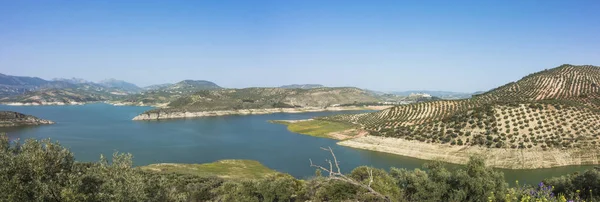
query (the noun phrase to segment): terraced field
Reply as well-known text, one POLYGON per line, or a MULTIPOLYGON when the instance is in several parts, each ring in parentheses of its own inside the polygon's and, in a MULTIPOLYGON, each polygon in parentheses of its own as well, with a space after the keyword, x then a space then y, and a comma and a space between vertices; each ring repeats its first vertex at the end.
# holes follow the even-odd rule
POLYGON ((373 113, 324 117, 319 118, 324 120, 348 122, 360 125, 374 135, 400 138, 424 142, 457 145, 474 145, 492 148, 564 148, 593 146, 599 143, 600 107, 600 67, 587 65, 583 66, 563 65, 556 68, 535 73, 527 76, 516 82, 510 83, 469 99, 433 101, 399 106, 373 113))

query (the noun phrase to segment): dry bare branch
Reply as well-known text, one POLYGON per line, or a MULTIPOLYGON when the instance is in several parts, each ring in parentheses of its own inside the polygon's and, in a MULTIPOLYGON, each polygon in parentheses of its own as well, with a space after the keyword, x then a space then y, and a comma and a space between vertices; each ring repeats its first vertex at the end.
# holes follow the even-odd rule
POLYGON ((373 179, 373 170, 370 168, 368 168, 369 178, 370 179, 369 182, 368 187, 371 187, 371 183, 372 184, 374 180, 373 179))
POLYGON ((359 187, 363 188, 367 190, 372 194, 385 200, 386 201, 391 201, 388 197, 382 194, 371 188, 371 186, 374 180, 373 174, 373 170, 369 168, 368 172, 369 174, 369 182, 367 186, 357 181, 342 174, 336 157, 331 147, 326 148, 320 148, 330 152, 334 160, 337 172, 333 172, 333 164, 331 160, 326 160, 329 164, 330 169, 317 165, 313 164, 312 160, 309 158, 310 166, 320 169, 329 173, 328 180, 337 180, 346 182, 359 187))

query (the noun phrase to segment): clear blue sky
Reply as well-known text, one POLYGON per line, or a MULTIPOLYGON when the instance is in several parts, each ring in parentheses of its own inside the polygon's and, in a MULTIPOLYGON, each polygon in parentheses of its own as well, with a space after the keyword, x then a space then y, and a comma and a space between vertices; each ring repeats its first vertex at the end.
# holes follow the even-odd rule
POLYGON ((600 65, 600 1, 555 0, 473 1, 311 1, 307 0, 245 1, 30 1, 0 0, 0 73, 12 75, 35 76, 47 79, 58 77, 78 77, 94 81, 109 78, 123 79, 142 86, 188 79, 211 80, 225 87, 274 86, 295 83, 316 83, 332 86, 354 86, 378 90, 409 90, 413 89, 444 90, 469 92, 489 89, 520 78, 530 73, 567 63, 600 65))

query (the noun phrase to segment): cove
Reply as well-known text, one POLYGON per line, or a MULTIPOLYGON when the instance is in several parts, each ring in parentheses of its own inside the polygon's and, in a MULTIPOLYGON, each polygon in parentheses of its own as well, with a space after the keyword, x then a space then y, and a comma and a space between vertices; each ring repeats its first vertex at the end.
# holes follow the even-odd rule
MULTIPOLYGON (((284 125, 267 123, 268 120, 282 120, 305 119, 312 117, 344 113, 358 113, 362 111, 321 112, 288 114, 283 113, 260 115, 224 116, 179 120, 141 121, 131 121, 133 117, 152 108, 132 106, 115 106, 99 103, 73 106, 8 106, 0 105, 0 110, 16 111, 55 121, 55 125, 22 128, 0 129, 0 132, 6 132, 10 139, 23 139, 32 138, 39 139, 50 138, 54 141, 58 141, 73 152, 78 162, 98 161, 101 153, 108 157, 116 151, 134 154, 134 162, 136 166, 158 163, 206 163, 224 159, 247 159, 256 160, 269 167, 278 171, 288 173, 298 178, 305 178, 314 175, 315 169, 309 166, 309 159, 324 165, 326 159, 330 158, 328 153, 320 149, 320 147, 333 147, 343 172, 348 172, 359 166, 364 165, 387 169, 393 167, 410 169, 419 168, 429 161, 383 153, 349 148, 336 145, 336 140, 307 136, 289 132, 284 125)), ((568 167, 528 170, 504 170, 506 181, 513 184, 516 179, 521 183, 537 184, 542 179, 590 169, 595 166, 566 166, 568 167)), ((458 165, 447 165, 452 168, 458 165)))

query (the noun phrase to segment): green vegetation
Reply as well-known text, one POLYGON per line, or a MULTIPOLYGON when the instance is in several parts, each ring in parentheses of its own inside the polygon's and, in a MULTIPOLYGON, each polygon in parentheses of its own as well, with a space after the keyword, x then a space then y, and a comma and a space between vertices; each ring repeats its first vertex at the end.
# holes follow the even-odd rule
POLYGON ((600 120, 600 67, 592 66, 583 66, 563 65, 556 68, 529 75, 518 81, 510 83, 469 99, 434 101, 399 106, 373 113, 331 116, 317 118, 322 120, 341 121, 349 123, 357 123, 374 135, 393 137, 432 143, 481 146, 491 148, 547 149, 552 148, 596 148, 599 129, 596 123, 600 120))
POLYGON ((207 90, 221 89, 221 87, 214 83, 209 81, 199 80, 186 80, 173 84, 165 84, 150 86, 145 88, 145 91, 136 94, 132 94, 124 97, 120 99, 112 100, 116 103, 128 104, 135 105, 164 105, 176 100, 182 97, 192 94, 198 91, 207 90))
POLYGON ((40 87, 46 85, 50 82, 40 78, 36 77, 32 77, 14 76, 2 74, 0 72, 0 86, 2 86, 0 89, 0 97, 5 97, 17 95, 27 92, 40 87))
POLYGON ((324 108, 338 104, 346 104, 369 103, 378 102, 379 100, 365 91, 357 88, 321 88, 307 89, 261 88, 246 88, 242 89, 227 89, 205 90, 198 91, 190 95, 183 96, 169 103, 168 108, 152 110, 144 113, 181 112, 217 111, 226 110, 257 109, 280 108, 292 108, 315 107, 324 108))
POLYGON ((0 102, 7 103, 38 104, 50 103, 57 104, 69 104, 73 102, 83 103, 87 102, 106 101, 110 101, 116 104, 145 105, 163 105, 175 100, 185 95, 188 95, 200 90, 215 89, 220 89, 221 87, 209 81, 184 80, 175 84, 159 85, 151 86, 145 89, 140 88, 133 84, 123 81, 112 79, 103 80, 98 83, 89 82, 82 79, 56 79, 52 81, 48 81, 35 77, 23 77, 4 75, 0 74, 0 84, 4 87, 0 89, 0 102))
POLYGON ((503 173, 485 166, 482 158, 473 158, 464 168, 448 170, 439 163, 431 163, 424 166, 427 170, 417 169, 412 170, 392 168, 388 171, 363 166, 356 168, 347 174, 326 172, 327 168, 315 176, 305 180, 298 180, 289 175, 280 173, 271 174, 259 179, 230 179, 175 172, 171 173, 156 172, 132 167, 132 155, 115 153, 110 161, 101 156, 98 163, 78 163, 67 149, 49 140, 40 141, 29 139, 22 144, 9 142, 7 136, 1 135, 0 141, 0 199, 4 201, 523 201, 527 202, 540 201, 600 201, 600 171, 595 169, 580 173, 545 180, 538 185, 522 185, 517 183, 514 187, 509 187, 503 178, 503 173))
POLYGON ((292 84, 290 85, 285 85, 278 87, 281 88, 295 88, 306 89, 317 88, 321 88, 325 87, 325 86, 318 84, 292 84))
POLYGON ((49 81, 35 77, 27 77, 13 76, 0 74, 0 84, 2 87, 0 90, 0 102, 5 103, 13 102, 27 104, 57 103, 86 102, 104 101, 108 100, 117 99, 131 92, 136 92, 137 86, 121 81, 112 80, 112 81, 100 84, 74 78, 70 79, 56 79, 49 81))
POLYGON ((83 85, 75 88, 65 88, 57 89, 53 88, 27 92, 23 94, 10 97, 1 98, 0 102, 6 103, 10 103, 14 102, 19 103, 28 104, 59 103, 64 103, 66 104, 74 102, 82 103, 103 101, 117 99, 127 94, 119 90, 109 89, 101 87, 95 87, 83 85))
POLYGON ((174 164, 168 163, 154 164, 146 166, 142 166, 141 169, 145 171, 149 171, 165 173, 185 174, 203 177, 212 177, 214 176, 223 178, 240 179, 257 179, 265 177, 269 175, 277 174, 277 172, 266 167, 257 161, 251 160, 221 160, 216 162, 203 164, 174 164))
POLYGON ((477 94, 475 93, 465 93, 459 92, 439 91, 418 90, 414 91, 410 91, 396 92, 391 92, 392 94, 402 96, 408 96, 412 94, 418 94, 423 93, 428 94, 432 96, 447 100, 462 99, 470 98, 473 94, 477 94))
POLYGON ((298 121, 270 121, 273 123, 283 124, 288 126, 288 130, 295 133, 303 134, 318 137, 331 138, 330 133, 343 131, 355 128, 355 126, 351 124, 341 122, 337 122, 320 120, 302 120, 298 121))
POLYGON ((110 88, 120 89, 126 92, 135 93, 142 91, 142 88, 139 87, 134 84, 126 82, 121 80, 111 79, 106 79, 101 81, 97 84, 110 88))
POLYGON ((40 119, 36 117, 29 115, 22 114, 17 112, 7 111, 0 111, 0 127, 12 127, 27 126, 36 125, 49 124, 53 124, 54 122, 46 120, 40 119))

